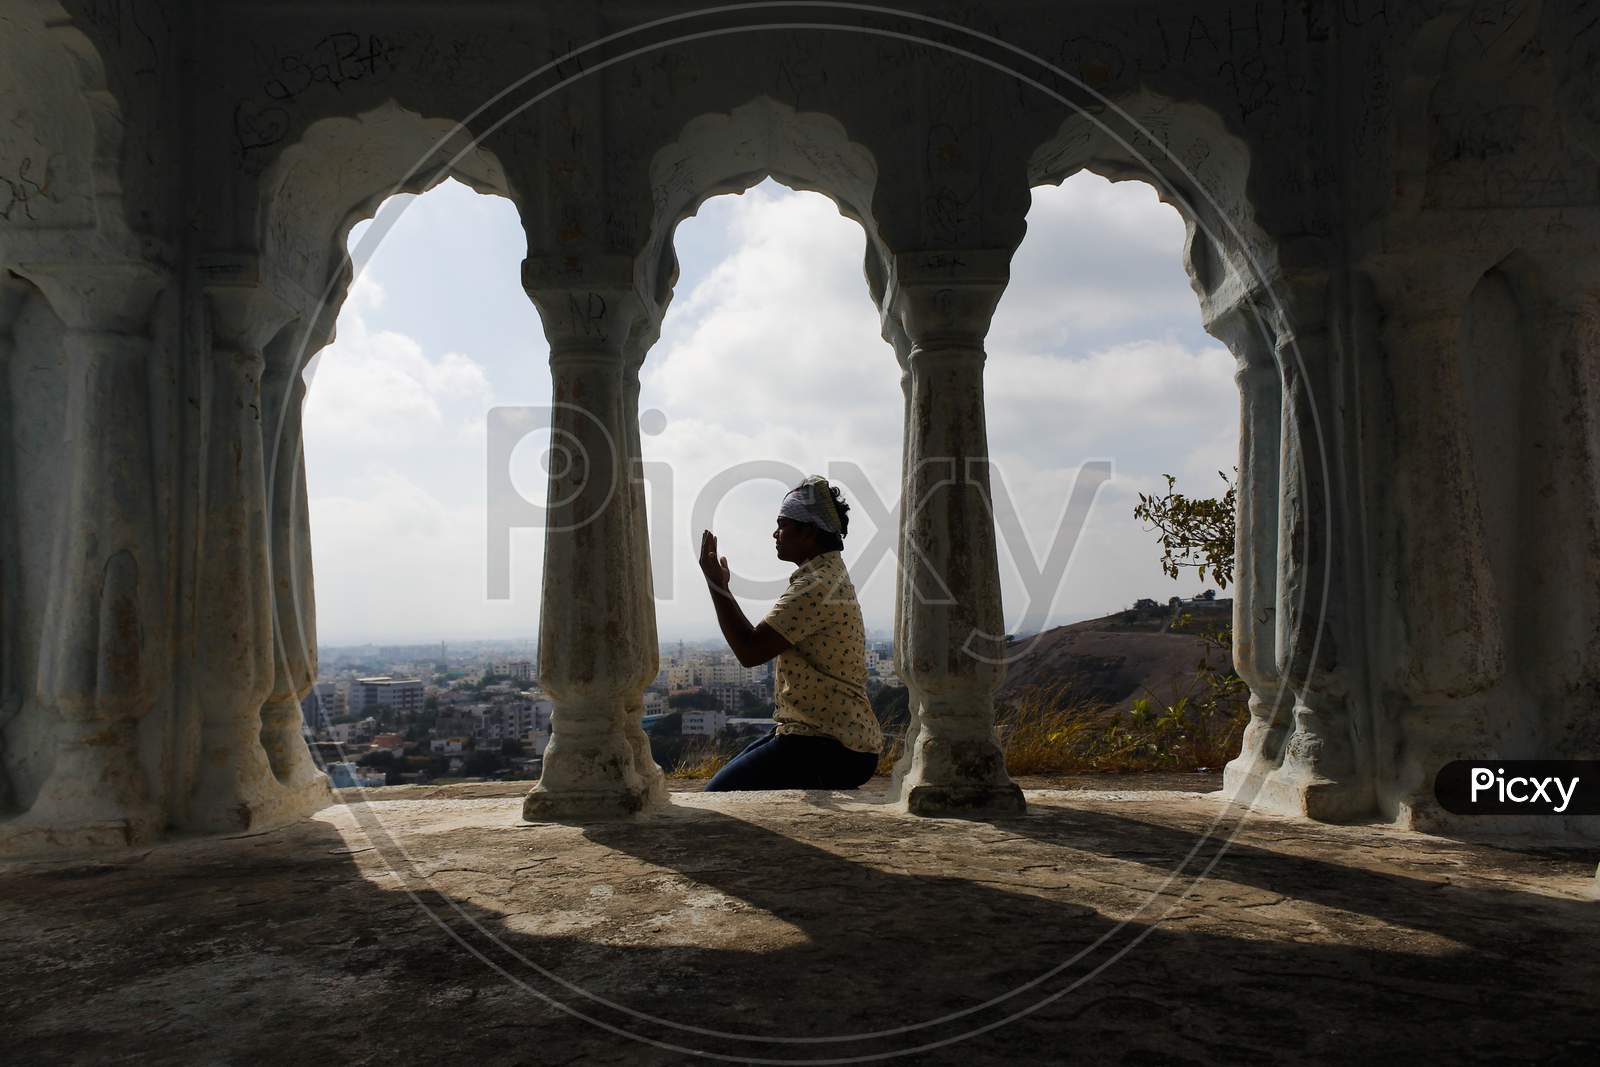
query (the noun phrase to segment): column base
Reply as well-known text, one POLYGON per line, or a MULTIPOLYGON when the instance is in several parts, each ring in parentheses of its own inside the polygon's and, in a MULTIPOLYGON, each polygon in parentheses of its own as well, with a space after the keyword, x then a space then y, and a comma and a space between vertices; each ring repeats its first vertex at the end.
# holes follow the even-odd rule
POLYGON ((911 761, 902 778, 892 783, 890 793, 908 813, 926 816, 958 816, 970 814, 1013 814, 1025 811, 1026 803, 1022 791, 1009 777, 1005 769, 1003 753, 992 737, 944 739, 929 735, 925 726, 919 733, 911 761))
POLYGON ((14 859, 37 855, 57 856, 64 853, 112 850, 150 843, 159 837, 161 829, 159 817, 152 811, 112 818, 57 821, 27 813, 0 822, 0 858, 14 859))
POLYGON ((1261 785, 1280 765, 1285 753, 1289 729, 1288 712, 1280 713, 1252 693, 1249 702, 1250 718, 1243 732, 1239 754, 1225 765, 1223 773, 1223 792, 1231 798, 1240 796, 1251 797, 1260 790, 1261 785))
POLYGON ((223 834, 267 830, 297 821, 336 802, 325 779, 321 784, 309 783, 297 790, 286 788, 233 789, 224 794, 214 793, 205 800, 196 802, 195 809, 182 825, 183 829, 197 832, 223 834))
POLYGON ((308 816, 337 803, 328 776, 310 767, 307 773, 280 783, 282 794, 279 803, 281 809, 287 813, 285 821, 308 816))
POLYGON ((1002 786, 976 787, 925 785, 914 786, 906 792, 903 801, 906 811, 912 814, 929 817, 957 817, 982 813, 1019 814, 1026 811, 1026 803, 1022 790, 1012 782, 1002 786))
POLYGON ((227 741, 214 740, 202 755, 202 773, 191 794, 187 813, 181 822, 182 829, 207 833, 234 833, 267 829, 297 820, 334 802, 326 776, 314 771, 314 777, 298 774, 287 783, 279 781, 259 740, 259 730, 231 730, 227 741))
POLYGON ((654 760, 648 737, 635 715, 630 720, 627 735, 634 759, 634 770, 642 781, 646 806, 652 806, 666 803, 668 791, 664 772, 654 760))
POLYGON ((1357 764, 1345 726, 1344 702, 1324 693, 1298 699, 1291 716, 1273 724, 1255 715, 1242 752, 1224 768, 1224 794, 1230 802, 1246 804, 1254 811, 1339 824, 1371 818, 1377 808, 1371 773, 1357 764), (1338 709, 1337 715, 1318 707, 1338 709))
POLYGON ((548 790, 539 784, 524 798, 522 818, 528 822, 581 823, 614 819, 626 819, 653 807, 649 789, 548 790))
MULTIPOLYGON (((558 701, 553 724, 553 735, 545 751, 541 779, 524 799, 523 818, 531 822, 581 822, 629 817, 647 809, 660 796, 664 797, 664 783, 656 795, 646 773, 641 773, 620 704, 602 704, 597 711, 580 705, 564 705, 558 701), (589 727, 588 732, 579 733, 569 722, 580 728, 589 727)), ((647 766, 659 771, 652 759, 647 766)))
POLYGON ((1229 802, 1244 804, 1252 811, 1332 823, 1345 823, 1365 819, 1373 815, 1373 796, 1366 782, 1340 782, 1318 776, 1308 776, 1291 768, 1274 768, 1262 774, 1244 770, 1236 775, 1225 772, 1223 795, 1229 802))
POLYGON ((156 840, 164 829, 163 815, 147 797, 146 786, 133 743, 133 727, 130 722, 104 723, 86 722, 71 726, 77 735, 61 747, 49 775, 28 811, 0 822, 0 855, 10 856, 24 853, 123 848, 156 840))
POLYGON ((300 732, 301 712, 298 700, 291 699, 283 701, 269 701, 263 705, 261 716, 263 725, 260 736, 260 742, 275 778, 289 794, 318 793, 326 798, 324 804, 334 803, 328 777, 318 769, 300 732))

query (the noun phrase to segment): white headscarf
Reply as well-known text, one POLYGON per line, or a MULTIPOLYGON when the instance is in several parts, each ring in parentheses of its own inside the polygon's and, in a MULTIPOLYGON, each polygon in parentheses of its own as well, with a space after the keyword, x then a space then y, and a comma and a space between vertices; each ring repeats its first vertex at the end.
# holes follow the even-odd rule
POLYGON ((809 476, 801 485, 787 494, 780 507, 779 516, 817 526, 828 532, 843 536, 842 522, 827 480, 820 476, 809 476))

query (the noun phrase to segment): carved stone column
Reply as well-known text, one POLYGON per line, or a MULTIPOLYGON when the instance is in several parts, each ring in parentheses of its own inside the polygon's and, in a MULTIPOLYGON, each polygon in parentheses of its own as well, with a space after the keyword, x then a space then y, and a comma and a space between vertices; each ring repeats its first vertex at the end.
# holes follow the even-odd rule
POLYGON ((625 713, 627 735, 634 755, 635 767, 645 785, 648 804, 667 802, 665 775, 653 757, 648 737, 643 728, 643 691, 659 673, 659 649, 644 484, 641 474, 642 447, 639 423, 640 366, 646 353, 659 334, 651 329, 647 335, 636 334, 625 370, 622 421, 626 436, 629 514, 628 522, 635 544, 632 560, 637 568, 628 585, 634 595, 634 605, 626 617, 638 628, 639 636, 633 647, 638 661, 632 687, 627 691, 625 713))
POLYGON ((294 313, 265 287, 249 279, 205 287, 212 316, 209 405, 196 609, 197 628, 193 691, 201 721, 200 765, 180 824, 195 830, 228 831, 250 829, 302 813, 286 810, 286 796, 263 747, 261 710, 275 684, 273 625, 274 602, 268 526, 266 464, 261 407, 262 349, 294 313))
POLYGON ((899 254, 886 300, 910 344, 908 420, 902 505, 905 527, 900 588, 902 628, 897 656, 915 700, 908 737, 914 737, 910 761, 891 784, 891 793, 913 813, 933 815, 975 810, 1023 810, 1023 793, 1008 777, 994 730, 993 694, 1003 676, 1004 635, 994 518, 991 510, 983 391, 984 337, 1008 276, 1008 255, 1002 250, 899 254))
POLYGON ((645 319, 645 309, 632 287, 631 261, 595 260, 578 277, 550 275, 541 259, 525 261, 525 287, 539 310, 550 346, 553 403, 539 658, 540 681, 556 703, 540 781, 524 801, 524 817, 533 821, 596 818, 634 814, 652 802, 652 787, 637 764, 629 722, 644 683, 643 666, 653 652, 646 648, 638 585, 648 572, 636 559, 646 544, 638 535, 630 483, 626 375, 630 337, 645 319))
POLYGON ((1279 500, 1282 388, 1275 332, 1269 319, 1250 303, 1241 303, 1207 328, 1227 344, 1237 360, 1235 379, 1240 391, 1239 473, 1237 477, 1232 639, 1235 671, 1250 689, 1250 718, 1242 739, 1241 752, 1224 770, 1224 792, 1248 802, 1259 789, 1263 778, 1279 766, 1295 698, 1283 684, 1276 663, 1279 500))
MULTIPOLYGON (((1536 374, 1525 386, 1530 438, 1524 445, 1525 527, 1522 609, 1514 621, 1522 636, 1514 652, 1521 675, 1532 680, 1542 703, 1536 752, 1542 759, 1592 758, 1600 749, 1600 651, 1592 637, 1600 628, 1600 255, 1548 255, 1540 273, 1549 283, 1549 291, 1538 295, 1531 341, 1540 347, 1536 374)), ((1600 818, 1584 819, 1592 835, 1600 818)))
POLYGON ((279 405, 264 405, 269 412, 278 407, 278 425, 268 424, 265 431, 275 443, 268 460, 270 548, 274 618, 274 679, 272 688, 261 708, 261 743, 274 774, 296 805, 312 812, 333 801, 328 779, 314 764, 302 733, 301 701, 312 689, 317 679, 317 658, 302 417, 306 386, 293 351, 284 358, 269 361, 267 372, 273 394, 284 397, 279 405))
POLYGON ((1384 258, 1373 265, 1378 303, 1383 308, 1381 345, 1394 414, 1391 442, 1392 472, 1384 514, 1393 551, 1380 558, 1381 603, 1380 672, 1388 713, 1378 725, 1377 747, 1387 761, 1378 798, 1386 813, 1408 825, 1415 821, 1418 803, 1431 810, 1433 776, 1445 761, 1498 752, 1492 691, 1505 675, 1506 655, 1496 582, 1487 546, 1462 373, 1461 339, 1468 298, 1482 270, 1465 257, 1427 251, 1384 258))
MULTIPOLYGON (((902 501, 897 513, 895 612, 893 626, 893 657, 896 673, 908 692, 908 709, 915 709, 920 705, 912 685, 906 652, 905 635, 908 628, 906 617, 914 598, 909 595, 906 561, 910 558, 906 545, 909 509, 904 503, 910 465, 910 429, 912 420, 910 354, 912 345, 891 315, 884 318, 883 336, 893 345, 901 369, 900 382, 902 393, 902 501)), ((920 733, 920 716, 912 710, 902 742, 902 752, 895 762, 892 774, 892 789, 897 790, 911 767, 917 739, 920 733)))
POLYGON ((63 347, 68 381, 62 447, 68 457, 57 543, 38 547, 51 576, 40 632, 37 699, 57 714, 58 743, 48 776, 29 811, 6 827, 6 836, 28 847, 121 845, 155 836, 164 820, 151 795, 138 744, 137 727, 167 683, 172 648, 163 608, 164 587, 151 441, 148 319, 157 297, 170 281, 167 270, 148 261, 82 261, 27 264, 14 269, 37 285, 67 328, 63 347))
POLYGON ((1252 802, 1259 809, 1340 822, 1370 813, 1373 803, 1370 726, 1363 721, 1360 684, 1365 669, 1355 599, 1361 574, 1351 561, 1348 524, 1358 521, 1346 497, 1349 474, 1339 392, 1339 350, 1317 322, 1280 324, 1278 357, 1283 377, 1277 535, 1276 675, 1294 699, 1281 762, 1260 784, 1252 802))
POLYGON ((1569 815, 1533 828, 1521 816, 1460 816, 1441 810, 1432 792, 1440 768, 1457 759, 1588 759, 1600 744, 1600 677, 1592 639, 1600 612, 1600 516, 1598 512, 1600 396, 1600 272, 1595 258, 1567 247, 1518 253, 1494 263, 1432 251, 1403 259, 1384 274, 1386 302, 1384 340, 1397 412, 1393 516, 1400 568, 1388 614, 1390 656, 1386 678, 1394 710, 1387 745, 1396 755, 1382 794, 1386 813, 1417 830, 1504 833, 1595 832, 1600 820, 1569 815), (1425 289, 1426 299, 1407 298, 1406 284, 1425 289))

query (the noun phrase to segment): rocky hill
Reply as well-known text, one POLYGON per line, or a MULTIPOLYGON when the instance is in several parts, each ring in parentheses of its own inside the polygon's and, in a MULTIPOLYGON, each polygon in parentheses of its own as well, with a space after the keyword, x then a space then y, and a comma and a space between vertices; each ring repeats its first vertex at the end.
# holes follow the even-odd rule
POLYGON ((1197 634, 1220 628, 1231 619, 1232 600, 1184 601, 1176 606, 1141 600, 1140 606, 1108 616, 1066 625, 1015 640, 1009 645, 1014 656, 996 700, 1012 703, 1032 687, 1061 688, 1069 700, 1124 706, 1144 695, 1168 703, 1189 690, 1201 662, 1220 668, 1227 667, 1227 656, 1197 634))

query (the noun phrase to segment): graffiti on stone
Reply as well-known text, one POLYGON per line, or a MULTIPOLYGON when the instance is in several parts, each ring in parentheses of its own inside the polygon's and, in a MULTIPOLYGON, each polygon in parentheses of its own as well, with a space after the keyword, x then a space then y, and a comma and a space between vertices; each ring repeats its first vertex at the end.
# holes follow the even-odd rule
POLYGON ((396 56, 405 49, 374 34, 342 31, 325 35, 309 48, 270 54, 263 59, 267 72, 256 96, 241 100, 234 107, 233 121, 236 144, 241 155, 247 157, 254 151, 278 144, 288 135, 292 123, 288 106, 319 87, 339 91, 347 84, 389 73, 397 69, 396 56))
POLYGON ((32 156, 22 158, 8 174, 0 174, 0 221, 9 222, 24 218, 30 221, 37 221, 36 203, 47 198, 49 180, 46 167, 36 167, 32 156))
POLYGON ((305 52, 285 54, 278 59, 274 72, 262 86, 263 93, 272 100, 282 102, 292 101, 317 85, 326 85, 336 89, 348 82, 357 81, 394 69, 397 46, 391 46, 376 35, 351 32, 337 32, 326 36, 305 52))
POLYGON ((1434 157, 1441 160, 1482 159, 1513 154, 1525 141, 1531 128, 1538 118, 1539 110, 1528 104, 1505 103, 1466 110, 1454 110, 1436 113, 1432 119, 1441 149, 1434 157))

